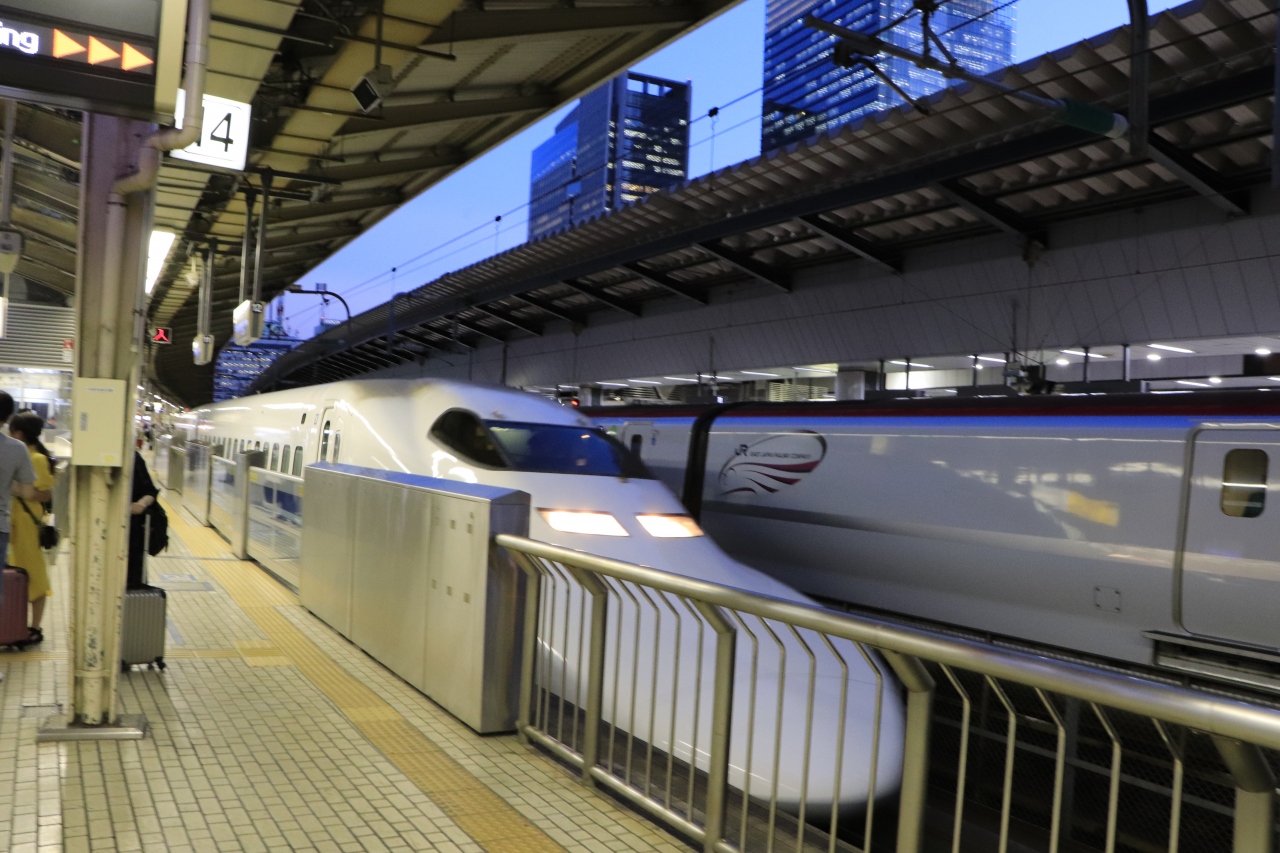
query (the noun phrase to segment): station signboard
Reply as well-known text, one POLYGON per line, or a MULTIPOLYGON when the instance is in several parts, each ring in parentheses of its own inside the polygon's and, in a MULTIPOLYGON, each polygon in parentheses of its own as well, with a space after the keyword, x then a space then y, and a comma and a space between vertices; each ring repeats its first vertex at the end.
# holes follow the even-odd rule
POLYGON ((174 93, 179 86, 187 0, 0 0, 0 95, 45 104, 141 118, 165 120, 174 113, 174 93))
MULTIPOLYGON (((202 164, 239 171, 244 169, 248 152, 251 123, 251 104, 244 103, 206 94, 203 97, 202 137, 187 148, 170 152, 170 156, 202 164)), ((182 117, 185 112, 185 92, 178 90, 175 124, 178 128, 182 128, 182 117)))

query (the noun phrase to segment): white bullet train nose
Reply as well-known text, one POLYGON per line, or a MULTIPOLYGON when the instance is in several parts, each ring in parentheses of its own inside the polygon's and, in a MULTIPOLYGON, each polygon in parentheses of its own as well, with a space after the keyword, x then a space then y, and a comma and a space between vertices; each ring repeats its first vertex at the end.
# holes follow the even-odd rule
MULTIPOLYGON (((875 657, 864 657, 852 643, 833 640, 834 651, 816 634, 744 617, 753 638, 738 625, 729 784, 743 790, 750 767, 750 795, 795 812, 803 801, 809 814, 860 806, 871 797, 897 790, 904 736, 902 703, 896 683, 875 657)), ((674 598, 671 606, 628 601, 625 596, 610 600, 620 612, 609 615, 603 709, 606 722, 656 749, 705 770, 709 765, 715 633, 704 627, 699 655, 698 621, 674 598)), ((789 587, 729 558, 706 536, 663 538, 652 536, 635 517, 644 514, 684 514, 683 506, 657 481, 527 474, 524 487, 534 498, 530 537, 553 544, 792 601, 809 601, 789 587), (553 528, 543 510, 608 513, 627 536, 571 533, 553 528)), ((540 682, 573 701, 585 684, 585 651, 580 654, 577 626, 584 615, 578 594, 566 595, 562 585, 551 605, 550 619, 562 629, 540 640, 540 682)))

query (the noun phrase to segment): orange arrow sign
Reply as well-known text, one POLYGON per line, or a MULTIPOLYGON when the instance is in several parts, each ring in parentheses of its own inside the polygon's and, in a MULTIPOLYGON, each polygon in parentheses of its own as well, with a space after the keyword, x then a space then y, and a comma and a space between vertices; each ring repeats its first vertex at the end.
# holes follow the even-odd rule
POLYGON ((86 46, 80 44, 60 30, 55 28, 53 32, 53 56, 56 58, 62 58, 86 51, 86 46))
POLYGON ((93 36, 90 36, 88 42, 88 60, 89 64, 94 65, 120 57, 120 53, 116 51, 93 36))
POLYGON ((126 71, 130 71, 153 63, 154 61, 126 42, 123 44, 122 69, 126 71))

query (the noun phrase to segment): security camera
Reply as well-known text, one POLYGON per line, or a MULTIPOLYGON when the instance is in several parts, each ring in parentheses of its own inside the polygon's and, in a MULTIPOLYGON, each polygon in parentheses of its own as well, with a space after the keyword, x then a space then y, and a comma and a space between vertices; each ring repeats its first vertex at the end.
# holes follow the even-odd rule
POLYGON ((387 65, 379 65, 363 77, 350 90, 357 102, 362 112, 367 114, 376 110, 381 104, 385 95, 389 93, 392 82, 391 68, 387 65))

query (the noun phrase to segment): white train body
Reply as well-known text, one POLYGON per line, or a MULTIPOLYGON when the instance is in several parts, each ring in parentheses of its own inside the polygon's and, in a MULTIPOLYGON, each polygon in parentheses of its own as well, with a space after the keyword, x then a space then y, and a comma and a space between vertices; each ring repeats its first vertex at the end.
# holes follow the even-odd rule
MULTIPOLYGON (((444 414, 457 411, 486 423, 491 435, 515 424, 569 427, 579 434, 592 429, 589 421, 575 411, 522 391, 445 381, 364 379, 254 396, 198 409, 195 433, 227 456, 240 449, 262 447, 270 469, 298 474, 306 464, 329 461, 523 490, 531 496, 530 538, 785 599, 808 601, 785 584, 728 557, 709 537, 659 538, 649 534, 636 518, 642 514, 684 516, 684 507, 661 481, 648 478, 509 470, 482 464, 432 434, 444 414), (594 535, 552 529, 542 509, 608 513, 625 529, 626 536, 594 535)), ((790 670, 779 679, 775 651, 763 650, 757 696, 776 696, 780 683, 785 697, 781 767, 777 773, 779 803, 794 807, 807 789, 806 801, 829 809, 835 792, 833 742, 840 690, 834 666, 819 677, 815 718, 832 730, 816 734, 809 764, 802 763, 804 726, 797 723, 805 707, 807 684, 800 664, 805 652, 788 639, 790 670)), ((710 677, 695 685, 696 635, 688 630, 678 643, 682 663, 678 685, 669 674, 654 692, 631 694, 627 675, 622 678, 615 714, 613 693, 606 695, 605 716, 643 741, 705 767, 709 742, 710 677), (667 709, 678 686, 679 715, 646 715, 651 700, 667 709), (697 731, 690 720, 696 692, 702 705, 697 731), (644 711, 630 714, 633 703, 644 711)), ((876 701, 877 672, 851 647, 843 650, 849 665, 848 717, 839 801, 847 805, 865 802, 873 781, 868 776, 876 701)), ((892 682, 885 686, 881 703, 877 794, 896 790, 903 742, 902 706, 892 682)), ((771 785, 771 767, 759 757, 773 755, 773 705, 758 701, 753 742, 753 795, 771 785)), ((731 757, 731 785, 743 785, 747 735, 745 728, 748 677, 737 678, 735 729, 731 757)), ((541 649, 552 670, 551 684, 558 684, 566 661, 578 661, 578 637, 572 635, 541 649)), ((653 624, 643 619, 638 660, 642 673, 653 667, 653 624)), ((658 667, 666 675, 677 652, 674 640, 664 628, 657 654, 658 667)), ((634 614, 612 627, 609 642, 631 643, 636 628, 634 614)), ((565 696, 576 696, 576 663, 570 663, 565 696)), ((577 618, 576 604, 558 605, 556 619, 577 618)), ((712 670, 710 640, 703 652, 704 675, 712 670)), ((739 665, 746 665, 747 642, 739 643, 739 665)), ((606 684, 612 684, 614 655, 610 653, 606 684)))
POLYGON ((699 498, 703 528, 731 555, 809 594, 1068 649, 1145 664, 1158 663, 1213 676, 1220 663, 1199 663, 1160 651, 1181 648, 1280 661, 1280 536, 1274 525, 1278 468, 1266 469, 1280 451, 1280 395, 1254 393, 1199 396, 911 401, 881 403, 749 404, 719 412, 705 429, 693 429, 699 409, 638 408, 592 414, 679 493, 684 482, 691 434, 706 434, 699 498))

